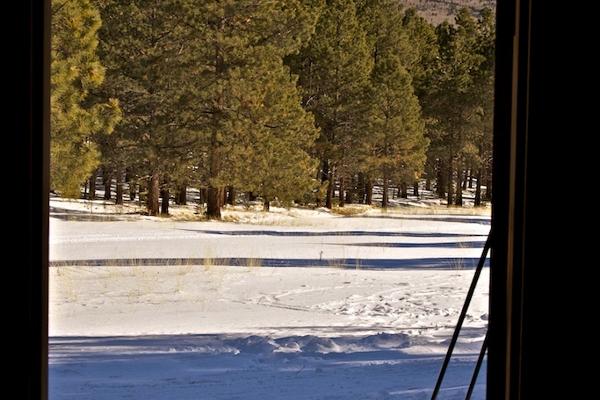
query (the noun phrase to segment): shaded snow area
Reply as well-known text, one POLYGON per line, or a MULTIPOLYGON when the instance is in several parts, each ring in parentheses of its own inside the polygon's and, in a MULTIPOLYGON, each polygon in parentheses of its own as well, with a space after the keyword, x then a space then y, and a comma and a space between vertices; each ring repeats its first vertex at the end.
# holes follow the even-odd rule
MULTIPOLYGON (((52 199, 50 253, 50 399, 286 399, 429 399, 490 225, 489 216, 428 213, 409 214, 367 209, 355 216, 339 216, 325 210, 277 209, 267 214, 237 207, 225 212, 235 216, 238 223, 185 221, 139 216, 101 203, 52 199)), ((485 267, 439 399, 463 399, 486 331, 489 271, 485 267)), ((473 398, 484 399, 485 386, 484 367, 473 398)))

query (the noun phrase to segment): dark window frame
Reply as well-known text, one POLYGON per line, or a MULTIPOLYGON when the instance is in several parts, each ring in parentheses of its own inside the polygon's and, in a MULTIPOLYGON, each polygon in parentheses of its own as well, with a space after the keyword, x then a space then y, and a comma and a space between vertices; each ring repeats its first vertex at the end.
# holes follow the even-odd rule
MULTIPOLYGON (((524 349, 528 338, 523 316, 529 312, 524 298, 526 249, 526 221, 527 134, 530 124, 530 74, 531 52, 541 40, 539 36, 532 35, 539 23, 539 14, 532 6, 533 0, 497 0, 496 88, 494 132, 493 200, 492 213, 494 232, 491 259, 489 341, 487 372, 487 400, 525 398, 527 383, 524 365, 532 360, 526 360, 524 349)), ((12 105, 17 107, 15 131, 20 157, 18 167, 22 175, 17 188, 30 198, 26 228, 29 247, 21 277, 27 298, 25 314, 28 320, 26 365, 27 369, 26 391, 28 399, 47 399, 48 379, 48 270, 49 166, 50 14, 50 0, 37 1, 29 0, 21 2, 14 32, 18 32, 21 40, 17 40, 19 61, 14 72, 15 100, 12 105)), ((23 393, 22 386, 17 391, 23 393)))
POLYGON ((525 281, 526 270, 527 218, 528 171, 527 164, 529 154, 528 139, 530 129, 532 60, 532 51, 542 47, 538 36, 533 36, 541 29, 540 16, 540 2, 535 3, 538 8, 533 8, 534 0, 498 0, 497 7, 496 67, 495 84, 494 148, 492 218, 493 236, 490 277, 490 308, 487 374, 487 400, 522 399, 529 397, 526 372, 526 342, 532 338, 526 335, 525 315, 528 304, 524 295, 526 284, 532 286, 531 281, 525 281))

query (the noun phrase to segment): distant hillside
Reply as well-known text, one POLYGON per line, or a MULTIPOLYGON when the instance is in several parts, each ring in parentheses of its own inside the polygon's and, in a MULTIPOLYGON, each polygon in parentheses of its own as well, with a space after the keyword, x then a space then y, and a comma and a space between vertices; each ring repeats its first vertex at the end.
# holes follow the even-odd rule
POLYGON ((452 22, 457 11, 463 7, 467 7, 471 9, 476 13, 487 7, 494 9, 496 6, 496 0, 399 0, 400 2, 408 7, 415 7, 421 15, 434 24, 438 24, 446 20, 452 22))

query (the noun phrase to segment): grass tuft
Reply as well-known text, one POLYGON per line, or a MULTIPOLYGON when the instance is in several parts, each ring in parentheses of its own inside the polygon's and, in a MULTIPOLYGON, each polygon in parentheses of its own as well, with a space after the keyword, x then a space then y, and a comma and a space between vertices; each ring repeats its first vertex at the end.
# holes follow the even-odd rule
POLYGON ((336 207, 332 208, 331 212, 334 214, 344 216, 353 216, 365 213, 371 207, 369 207, 344 206, 346 207, 336 207))

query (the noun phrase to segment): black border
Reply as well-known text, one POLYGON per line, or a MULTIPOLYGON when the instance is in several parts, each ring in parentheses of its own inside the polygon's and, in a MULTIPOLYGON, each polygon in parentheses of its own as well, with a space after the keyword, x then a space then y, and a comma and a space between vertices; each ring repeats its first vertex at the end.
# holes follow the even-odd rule
POLYGON ((509 307, 507 303, 512 293, 508 290, 509 266, 511 259, 509 255, 509 241, 513 241, 514 227, 509 215, 514 209, 514 193, 509 189, 511 182, 515 177, 515 170, 511 171, 511 165, 515 163, 514 147, 516 128, 514 117, 517 106, 516 102, 517 98, 518 49, 520 29, 517 13, 519 0, 498 1, 496 27, 497 31, 496 46, 495 97, 494 122, 494 150, 493 183, 494 192, 492 204, 493 238, 490 275, 490 298, 489 343, 487 370, 487 400, 507 399, 507 366, 513 356, 507 352, 507 333, 511 322, 508 316, 509 307))
POLYGON ((3 265, 11 270, 8 275, 17 274, 4 284, 15 291, 4 306, 8 309, 16 309, 17 319, 26 323, 14 326, 13 339, 24 344, 20 345, 6 343, 9 350, 18 351, 15 366, 9 366, 10 372, 17 374, 16 379, 8 382, 17 398, 38 399, 47 400, 48 374, 48 282, 49 166, 50 86, 50 0, 23 0, 13 4, 12 12, 6 11, 9 30, 4 41, 10 45, 10 56, 6 60, 10 71, 4 76, 12 90, 12 97, 5 96, 5 104, 10 109, 7 118, 12 120, 12 130, 5 129, 4 133, 13 141, 8 149, 11 162, 4 170, 10 177, 10 184, 14 183, 16 196, 26 202, 25 215, 16 209, 9 209, 5 216, 10 222, 3 225, 10 230, 9 248, 5 251, 11 261, 3 265))
MULTIPOLYGON (((559 368, 558 360, 546 360, 544 355, 549 350, 543 346, 543 337, 547 334, 549 319, 544 319, 552 308, 548 303, 552 288, 545 277, 553 273, 544 257, 556 257, 547 238, 561 234, 560 230, 548 223, 549 215, 542 215, 543 203, 548 201, 547 187, 540 183, 549 177, 548 168, 552 167, 552 152, 548 148, 548 135, 555 129, 544 127, 544 122, 556 123, 565 116, 548 114, 547 105, 549 101, 560 99, 558 94, 542 93, 545 86, 552 84, 544 69, 563 53, 555 50, 549 59, 545 46, 553 42, 547 34, 561 25, 550 26, 547 11, 558 4, 540 0, 498 0, 497 21, 496 71, 494 137, 494 165, 493 178, 494 196, 492 206, 493 230, 490 288, 489 348, 487 368, 487 400, 543 398, 542 391, 552 390, 554 397, 561 383, 549 381, 548 370, 559 368)), ((561 34, 568 32, 563 25, 561 34)))
MULTIPOLYGON (((497 48, 494 156, 494 199, 492 209, 494 224, 494 239, 492 253, 490 331, 487 371, 487 400, 527 398, 528 379, 524 365, 533 361, 523 350, 531 337, 523 317, 529 313, 524 297, 527 273, 525 262, 529 257, 526 248, 526 229, 527 166, 530 95, 530 65, 533 43, 540 44, 541 37, 532 42, 531 33, 540 14, 532 12, 540 8, 541 2, 536 2, 536 8, 532 8, 533 0, 497 0, 497 48)), ((28 320, 27 339, 27 399, 47 399, 48 305, 48 234, 49 86, 50 0, 27 0, 19 3, 19 16, 10 22, 16 22, 18 55, 23 64, 14 69, 15 96, 11 106, 17 106, 14 130, 20 157, 16 168, 22 173, 18 186, 30 201, 27 227, 28 249, 23 270, 24 293, 28 294, 26 314, 28 320)))

